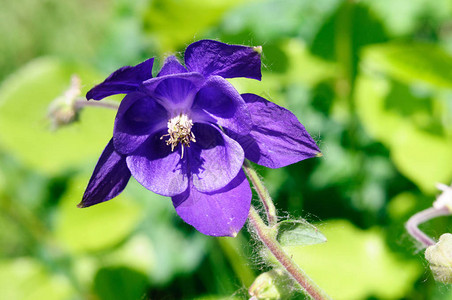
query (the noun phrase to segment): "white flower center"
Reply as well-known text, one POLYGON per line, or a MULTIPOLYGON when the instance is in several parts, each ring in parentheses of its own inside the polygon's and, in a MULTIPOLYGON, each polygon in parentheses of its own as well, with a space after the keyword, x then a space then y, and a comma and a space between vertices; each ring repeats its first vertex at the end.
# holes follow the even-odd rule
POLYGON ((181 142, 182 152, 181 157, 183 157, 184 151, 184 146, 190 147, 190 142, 196 142, 194 134, 191 131, 193 124, 192 120, 185 114, 182 113, 170 119, 167 124, 168 130, 168 134, 163 135, 161 138, 162 139, 167 136, 169 136, 168 140, 165 141, 168 146, 171 145, 171 151, 174 151, 174 148, 181 142))

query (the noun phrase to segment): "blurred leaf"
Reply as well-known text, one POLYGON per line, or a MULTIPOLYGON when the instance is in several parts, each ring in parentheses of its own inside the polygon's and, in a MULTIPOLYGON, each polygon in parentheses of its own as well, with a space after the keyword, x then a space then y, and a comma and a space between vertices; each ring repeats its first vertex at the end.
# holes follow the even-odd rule
POLYGON ((122 265, 143 273, 146 274, 151 270, 157 268, 157 259, 153 244, 152 244, 150 238, 142 234, 139 235, 135 235, 117 250, 105 256, 105 261, 107 265, 114 266, 118 266, 122 265))
POLYGON ((207 295, 203 296, 194 298, 194 300, 240 300, 245 299, 243 298, 248 296, 242 296, 230 295, 226 296, 210 295, 207 295))
POLYGON ((387 37, 381 22, 376 16, 371 13, 367 7, 358 2, 342 1, 342 5, 327 19, 316 35, 310 47, 312 53, 326 59, 337 61, 347 80, 353 81, 357 73, 360 59, 360 52, 363 47, 370 44, 381 43, 387 40, 387 37))
POLYGON ((220 27, 229 41, 237 43, 244 43, 243 39, 250 40, 254 43, 261 43, 266 44, 270 41, 293 36, 299 36, 304 40, 310 42, 326 18, 337 8, 342 0, 319 0, 315 1, 303 0, 287 0, 283 1, 273 0, 267 0, 265 1, 248 1, 251 2, 238 7, 227 13, 220 27))
POLYGON ((438 0, 434 1, 428 0, 400 0, 396 1, 388 0, 380 0, 376 1, 372 0, 364 0, 362 2, 369 6, 384 22, 386 29, 394 35, 411 35, 415 30, 423 25, 423 23, 433 23, 432 25, 438 28, 438 23, 441 21, 447 21, 450 17, 451 5, 452 3, 448 0, 438 0))
POLYGON ((72 59, 86 60, 94 56, 98 43, 104 39, 105 32, 109 27, 107 21, 111 14, 112 1, 108 0, 91 1, 87 0, 68 1, 50 0, 43 1, 37 0, 24 0, 20 1, 2 1, 0 13, 0 35, 2 39, 0 46, 0 66, 0 79, 15 70, 22 64, 42 55, 57 55, 72 59))
MULTIPOLYGON (((452 137, 441 134, 431 133, 419 127, 412 117, 417 115, 403 116, 400 112, 387 108, 386 99, 391 93, 394 83, 380 77, 362 74, 358 79, 355 97, 357 111, 365 127, 373 136, 381 141, 390 148, 392 158, 395 164, 400 171, 425 191, 431 193, 436 191, 435 184, 439 182, 448 182, 452 177, 452 169, 443 167, 452 164, 452 157, 449 152, 452 147, 452 137)), ((415 101, 406 89, 404 94, 399 94, 399 97, 410 97, 415 101)), ((424 115, 426 111, 421 106, 420 111, 424 115)), ((402 101, 397 98, 391 101, 402 101)))
POLYGON ((388 213, 391 217, 391 219, 395 220, 403 218, 406 220, 406 217, 409 213, 414 211, 417 203, 419 202, 415 194, 408 192, 402 192, 391 199, 387 206, 388 213))
POLYGON ((143 274, 125 267, 110 267, 108 268, 103 268, 98 271, 94 280, 94 290, 99 298, 102 300, 109 300, 138 299, 146 299, 146 291, 148 284, 147 277, 143 274))
POLYGON ((445 52, 442 48, 435 44, 419 43, 391 43, 367 47, 364 53, 364 66, 391 76, 392 77, 407 83, 424 82, 439 87, 452 88, 452 56, 445 52))
POLYGON ((294 246, 311 245, 326 242, 327 240, 325 236, 314 226, 305 221, 295 220, 285 220, 277 223, 277 239, 279 243, 283 246, 294 246))
MULTIPOLYGON (((288 39, 280 42, 279 45, 287 57, 288 63, 287 70, 283 73, 273 73, 270 65, 270 71, 263 70, 263 75, 261 81, 254 80, 246 78, 236 78, 228 79, 240 93, 254 93, 280 105, 287 107, 289 103, 285 103, 287 87, 292 85, 305 87, 305 88, 313 86, 323 80, 334 78, 337 74, 337 68, 335 64, 318 58, 310 54, 305 44, 296 39, 288 39)), ((267 46, 263 45, 263 55, 265 56, 267 46)), ((278 63, 276 60, 269 63, 278 63)), ((300 103, 295 104, 299 107, 300 103)))
POLYGON ((85 66, 63 63, 55 59, 47 58, 41 58, 30 63, 4 81, 0 88, 0 144, 8 151, 12 153, 27 165, 45 172, 53 173, 61 171, 65 168, 81 164, 89 157, 95 157, 99 155, 111 137, 114 117, 115 112, 100 108, 91 108, 83 110, 79 122, 55 131, 50 131, 50 122, 46 120, 49 104, 67 89, 72 74, 78 74, 84 84, 94 82, 97 78, 96 74, 85 66))
POLYGON ((86 208, 81 209, 76 206, 80 201, 82 197, 84 189, 88 182, 88 178, 84 176, 80 176, 72 180, 71 184, 61 200, 55 224, 55 234, 58 241, 72 252, 83 252, 99 250, 114 246, 125 239, 135 228, 142 218, 142 214, 138 206, 123 194, 110 201, 86 208))
POLYGON ((197 233, 190 236, 185 236, 182 232, 167 224, 154 224, 154 225, 150 234, 155 246, 155 252, 158 262, 158 267, 151 270, 150 276, 153 281, 161 284, 165 283, 172 279, 176 274, 187 274, 193 271, 201 262, 206 250, 206 237, 197 233))
POLYGON ((214 1, 206 0, 188 0, 184 1, 172 0, 156 0, 151 2, 150 6, 145 14, 145 24, 146 28, 151 34, 156 36, 157 43, 161 48, 162 53, 173 52, 193 40, 193 36, 201 36, 213 25, 219 22, 224 12, 236 5, 246 1, 247 0, 218 0, 214 1))
POLYGON ((285 248, 293 258, 310 276, 320 286, 334 299, 363 299, 373 296, 377 298, 387 299, 402 298, 407 295, 416 279, 422 271, 421 266, 415 263, 402 260, 388 250, 382 232, 376 229, 364 231, 357 228, 345 220, 338 220, 322 225, 322 230, 329 242, 308 247, 289 247, 285 248))
POLYGON ((445 166, 452 166, 452 158, 451 154, 452 144, 452 139, 445 139, 440 137, 415 130, 411 128, 406 128, 403 133, 399 134, 398 137, 392 145, 391 150, 391 155, 395 163, 401 172, 406 175, 411 179, 425 191, 436 192, 435 186, 437 182, 449 182, 452 177, 452 169, 445 166))
POLYGON ((26 300, 41 299, 52 300, 69 299, 74 295, 74 291, 67 280, 61 276, 54 276, 48 273, 45 268, 36 261, 30 258, 21 258, 13 260, 4 260, 0 262, 0 298, 11 300, 26 300))

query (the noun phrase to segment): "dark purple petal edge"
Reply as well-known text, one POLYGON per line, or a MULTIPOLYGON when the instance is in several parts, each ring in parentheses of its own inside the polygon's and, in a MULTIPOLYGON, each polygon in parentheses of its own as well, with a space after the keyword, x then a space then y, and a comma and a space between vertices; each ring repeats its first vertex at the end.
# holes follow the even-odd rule
POLYGON ((241 94, 247 104, 252 120, 253 126, 249 134, 245 135, 240 135, 225 128, 227 134, 240 143, 245 152, 245 157, 250 160, 260 165, 272 168, 280 168, 303 160, 321 155, 318 146, 294 114, 288 110, 254 94, 241 94))
POLYGON ((83 196, 82 200, 78 205, 79 208, 87 207, 110 200, 120 194, 126 186, 131 176, 130 172, 126 164, 125 157, 117 153, 114 149, 112 140, 110 140, 99 159, 83 196))
POLYGON ((186 48, 185 55, 185 64, 188 70, 198 72, 207 77, 213 75, 217 75, 225 78, 244 77, 254 79, 261 80, 261 47, 253 47, 238 45, 230 45, 212 40, 201 40, 191 44, 186 48))
POLYGON ((100 100, 108 96, 116 94, 126 94, 135 91, 143 81, 152 78, 152 70, 154 58, 151 58, 135 66, 126 66, 117 70, 110 75, 101 83, 92 88, 85 97, 89 100, 93 99, 96 100, 100 100))

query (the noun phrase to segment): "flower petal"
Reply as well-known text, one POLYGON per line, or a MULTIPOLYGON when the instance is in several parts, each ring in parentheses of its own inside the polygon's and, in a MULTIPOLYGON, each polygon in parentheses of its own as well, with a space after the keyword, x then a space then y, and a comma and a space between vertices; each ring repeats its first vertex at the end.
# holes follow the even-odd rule
POLYGON ((211 76, 206 82, 196 95, 192 108, 195 121, 198 119, 207 122, 217 123, 219 125, 240 134, 246 134, 251 130, 252 124, 250 115, 246 104, 242 97, 232 85, 220 76, 211 76))
POLYGON ((186 73, 188 72, 185 68, 178 60, 175 56, 169 56, 166 60, 157 77, 159 77, 172 74, 186 73))
POLYGON ((312 138, 301 123, 298 121, 297 117, 288 110, 254 94, 243 94, 242 96, 248 106, 253 122, 253 127, 251 131, 248 135, 238 135, 229 131, 226 131, 228 135, 240 143, 244 150, 246 158, 258 164, 271 168, 277 168, 298 162, 305 159, 314 157, 320 154, 320 150, 312 138))
POLYGON ((136 90, 141 83, 146 80, 152 78, 152 68, 154 60, 153 57, 135 66, 126 66, 119 69, 114 72, 103 82, 97 85, 88 92, 86 96, 88 100, 92 99, 96 100, 100 100, 108 96, 116 94, 125 94, 136 90))
POLYGON ((216 41, 210 40, 200 40, 188 46, 185 52, 185 64, 188 70, 198 72, 207 77, 213 75, 218 75, 225 78, 244 77, 261 80, 261 61, 260 57, 261 47, 250 47, 238 45, 230 45, 216 41))
POLYGON ((154 78, 146 81, 141 88, 142 91, 155 99, 170 112, 182 109, 189 109, 193 102, 194 97, 199 88, 205 80, 201 74, 197 73, 185 73, 181 74, 172 74, 154 78))
POLYGON ((193 183, 196 189, 201 192, 209 192, 217 190, 225 186, 234 178, 241 169, 244 159, 244 153, 239 143, 230 138, 214 127, 210 125, 199 123, 195 123, 192 130, 197 141, 193 143, 185 150, 188 154, 188 162, 193 183))
POLYGON ((82 200, 78 206, 81 207, 86 207, 106 201, 110 200, 118 195, 123 191, 129 180, 131 175, 129 170, 127 167, 125 158, 115 151, 112 140, 110 140, 99 159, 83 196, 82 200))
POLYGON ((172 152, 170 146, 166 145, 166 142, 160 138, 166 133, 162 131, 149 138, 140 148, 126 158, 127 164, 134 178, 146 188, 158 194, 165 196, 173 196, 181 193, 187 189, 188 185, 189 174, 187 170, 187 165, 181 159, 179 148, 172 152))
POLYGON ((127 95, 122 101, 120 105, 116 116, 113 137, 115 149, 122 154, 128 154, 134 151, 154 133, 163 129, 166 128, 168 119, 168 112, 159 104, 154 100, 145 94, 137 92, 134 92, 127 95))
POLYGON ((187 223, 193 226, 200 232, 207 235, 216 236, 228 236, 235 237, 245 223, 248 216, 252 195, 249 184, 243 171, 240 171, 236 177, 225 187, 215 192, 207 193, 198 192, 195 187, 191 186, 182 194, 172 197, 173 204, 179 216, 187 223))

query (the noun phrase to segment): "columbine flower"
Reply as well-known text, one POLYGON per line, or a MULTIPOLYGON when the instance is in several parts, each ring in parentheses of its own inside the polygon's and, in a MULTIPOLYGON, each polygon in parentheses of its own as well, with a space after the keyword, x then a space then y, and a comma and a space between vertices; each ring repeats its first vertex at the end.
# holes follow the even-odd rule
POLYGON ((263 166, 278 168, 319 154, 318 147, 294 115, 289 111, 254 94, 240 95, 225 78, 244 77, 261 80, 260 48, 231 45, 209 40, 201 40, 188 46, 185 52, 185 68, 173 55, 167 59, 157 77, 152 78, 151 72, 153 60, 148 60, 134 67, 125 67, 116 71, 103 82, 88 92, 87 98, 98 100, 110 95, 121 93, 127 94, 121 103, 115 121, 113 136, 99 159, 84 195, 80 207, 86 207, 114 198, 124 189, 131 175, 146 188, 158 194, 171 197, 177 212, 182 219, 204 234, 216 236, 235 236, 247 219, 252 195, 250 187, 241 168, 245 158, 263 166))

